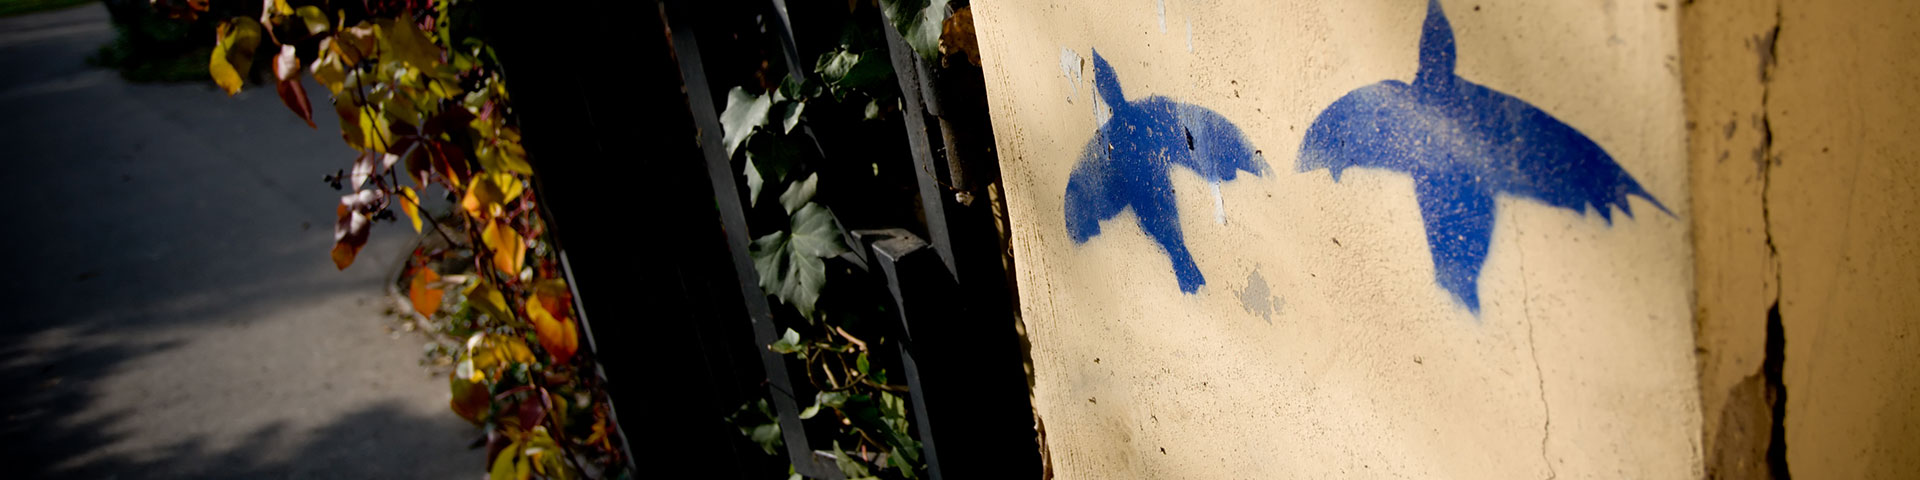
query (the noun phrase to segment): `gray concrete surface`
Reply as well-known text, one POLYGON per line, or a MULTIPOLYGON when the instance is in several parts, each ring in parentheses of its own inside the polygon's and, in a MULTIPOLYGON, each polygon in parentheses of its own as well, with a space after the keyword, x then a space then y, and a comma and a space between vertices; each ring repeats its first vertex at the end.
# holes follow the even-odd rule
POLYGON ((382 281, 407 248, 411 230, 402 224, 381 224, 354 267, 337 272, 328 257, 336 193, 321 181, 323 175, 348 165, 354 153, 339 140, 336 120, 326 114, 315 132, 285 109, 267 85, 228 98, 210 83, 135 85, 84 63, 84 58, 113 37, 102 6, 94 5, 0 20, 0 213, 0 391, 0 463, 4 478, 469 478, 483 475, 483 454, 465 447, 479 432, 446 409, 446 383, 417 365, 423 337, 390 334, 382 281))

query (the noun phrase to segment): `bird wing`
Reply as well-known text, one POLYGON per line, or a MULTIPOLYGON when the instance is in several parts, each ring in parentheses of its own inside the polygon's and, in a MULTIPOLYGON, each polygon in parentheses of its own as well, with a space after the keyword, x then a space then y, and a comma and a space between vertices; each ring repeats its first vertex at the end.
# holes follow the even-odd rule
POLYGON ((1429 156, 1436 144, 1435 131, 1444 130, 1447 120, 1419 102, 1413 89, 1404 82, 1388 80, 1357 89, 1342 97, 1320 113, 1305 134, 1296 169, 1303 172, 1324 168, 1329 170, 1337 182, 1345 168, 1356 167, 1380 168, 1406 172, 1429 156))
POLYGON ((1104 132, 1100 132, 1089 141, 1071 174, 1064 196, 1064 211, 1066 227, 1071 238, 1076 243, 1083 243, 1100 232, 1099 222, 1115 217, 1126 205, 1122 196, 1110 194, 1108 187, 1109 182, 1117 181, 1118 172, 1110 158, 1104 132))
POLYGON ((1458 83, 1463 103, 1474 106, 1460 124, 1472 127, 1480 148, 1486 149, 1483 175, 1494 191, 1534 199, 1547 204, 1580 212, 1592 209, 1610 222, 1614 207, 1632 217, 1632 210, 1628 197, 1637 195, 1672 216, 1671 211, 1649 193, 1596 143, 1572 127, 1520 99, 1463 80, 1458 83))
POLYGON ((1176 124, 1174 152, 1184 149, 1184 153, 1169 155, 1173 163, 1191 169, 1210 182, 1232 181, 1242 171, 1259 176, 1267 169, 1264 159, 1256 153, 1240 129, 1223 116, 1209 109, 1195 105, 1171 101, 1156 97, 1152 100, 1165 101, 1169 106, 1176 124))
POLYGON ((1439 284, 1477 315, 1480 307, 1477 284, 1489 247, 1495 217, 1493 197, 1476 181, 1472 172, 1455 170, 1430 173, 1415 179, 1417 196, 1439 284))

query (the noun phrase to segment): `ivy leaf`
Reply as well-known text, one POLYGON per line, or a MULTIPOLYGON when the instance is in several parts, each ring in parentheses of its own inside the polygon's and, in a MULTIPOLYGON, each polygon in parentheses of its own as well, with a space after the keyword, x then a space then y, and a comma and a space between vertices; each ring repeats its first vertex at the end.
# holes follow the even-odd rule
POLYGON ((878 50, 870 50, 857 54, 843 48, 821 56, 815 67, 815 71, 820 74, 822 79, 836 90, 837 96, 844 97, 843 91, 849 89, 870 89, 882 86, 893 73, 890 61, 885 52, 878 50))
POLYGON ((438 312, 444 293, 444 289, 429 287, 441 278, 434 270, 427 268, 419 268, 409 283, 408 297, 415 311, 424 317, 430 317, 438 312))
POLYGON ((749 206, 757 205, 757 200, 767 181, 784 182, 793 165, 799 162, 803 151, 797 137, 770 133, 763 135, 755 135, 748 141, 746 172, 749 190, 749 206))
POLYGON ((944 21, 950 13, 947 0, 880 0, 892 24, 904 39, 920 56, 925 61, 931 62, 936 59, 939 52, 939 41, 944 21))
POLYGON ((771 103, 769 97, 750 94, 740 87, 736 87, 729 91, 727 106, 720 117, 723 130, 723 142, 726 147, 726 151, 730 157, 753 131, 753 129, 767 124, 771 103))
POLYGON ((814 70, 822 80, 830 84, 840 82, 858 61, 860 56, 844 49, 838 50, 824 54, 817 60, 814 70))
POLYGON ((262 30, 260 25, 256 20, 246 17, 233 17, 220 24, 217 29, 217 42, 211 56, 209 67, 209 71, 215 82, 231 96, 242 88, 242 73, 250 71, 254 54, 259 42, 262 30))
POLYGON ((817 300, 825 279, 824 258, 833 257, 848 251, 841 238, 840 231, 830 210, 815 203, 808 203, 796 210, 791 218, 790 232, 776 232, 756 239, 751 247, 751 252, 762 289, 781 299, 783 303, 793 305, 804 317, 812 318, 817 300))
POLYGON ((768 346, 770 350, 783 354, 789 354, 800 351, 803 347, 801 338, 795 330, 788 328, 785 332, 781 339, 768 346))
POLYGON ((792 101, 786 103, 783 110, 782 123, 782 134, 790 134, 793 129, 799 122, 800 116, 806 105, 803 101, 792 101))
POLYGON ((817 187, 818 173, 808 175, 806 179, 791 185, 779 197, 781 204, 787 213, 791 215, 798 209, 810 202, 816 193, 817 187))

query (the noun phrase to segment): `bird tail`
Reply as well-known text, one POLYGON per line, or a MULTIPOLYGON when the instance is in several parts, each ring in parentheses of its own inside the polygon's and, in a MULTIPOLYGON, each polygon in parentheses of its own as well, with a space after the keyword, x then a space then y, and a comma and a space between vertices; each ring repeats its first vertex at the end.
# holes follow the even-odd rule
POLYGON ((1455 67, 1455 57, 1456 49, 1455 40, 1450 24, 1438 0, 1429 0, 1429 9, 1423 27, 1419 50, 1419 69, 1416 75, 1415 85, 1430 87, 1441 86, 1454 75, 1455 67))

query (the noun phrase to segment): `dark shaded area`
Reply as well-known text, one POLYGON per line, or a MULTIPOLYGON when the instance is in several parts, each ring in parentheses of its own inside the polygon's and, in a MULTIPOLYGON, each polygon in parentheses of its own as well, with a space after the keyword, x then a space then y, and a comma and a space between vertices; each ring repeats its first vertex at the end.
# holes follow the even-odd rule
POLYGON ((1792 478, 1791 471, 1787 462, 1787 447, 1785 425, 1787 409, 1788 393, 1784 381, 1785 333, 1778 300, 1769 309, 1766 329, 1767 333, 1765 344, 1766 357, 1763 361, 1762 372, 1766 382, 1767 402, 1772 417, 1770 438, 1766 451, 1766 461, 1772 478, 1778 480, 1788 480, 1792 478))
MULTIPOLYGON (((554 231, 568 259, 576 290, 642 477, 652 472, 653 452, 674 451, 674 463, 696 463, 721 478, 765 478, 785 475, 789 458, 767 456, 723 419, 741 405, 760 398, 789 403, 780 414, 790 450, 802 439, 812 450, 826 450, 836 429, 827 414, 804 422, 792 417, 795 402, 813 403, 801 364, 764 349, 781 320, 797 317, 790 306, 769 302, 742 263, 748 227, 788 220, 775 201, 746 206, 738 162, 714 151, 722 134, 714 120, 729 88, 739 85, 754 93, 779 84, 796 55, 805 74, 816 54, 839 43, 848 20, 879 24, 875 9, 792 4, 794 49, 780 41, 769 3, 605 2, 584 5, 597 15, 585 18, 528 5, 494 4, 481 21, 503 62, 554 231), (586 72, 585 66, 606 64, 607 45, 620 45, 617 70, 586 72), (678 29, 671 32, 661 20, 664 13, 678 29), (691 74, 687 61, 705 67, 691 74), (792 375, 767 373, 784 366, 792 375)), ((934 333, 907 341, 889 284, 871 262, 849 255, 830 260, 822 307, 853 315, 861 302, 888 307, 854 321, 917 352, 932 399, 915 413, 946 412, 931 417, 953 455, 951 479, 1039 470, 1007 285, 987 200, 966 210, 922 174, 949 174, 927 132, 936 117, 919 110, 914 89, 901 110, 888 109, 885 121, 810 123, 806 133, 828 157, 808 163, 822 173, 818 202, 830 206, 849 233, 868 228, 900 227, 935 238, 945 263, 929 251, 918 261, 913 324, 934 333), (948 241, 946 216, 926 213, 942 206, 964 220, 963 241, 948 241), (1007 424, 1011 429, 979 435, 1007 424)), ((808 118, 861 114, 861 106, 812 103, 808 118)), ((876 355, 875 364, 899 373, 913 367, 876 355)), ((881 53, 888 51, 878 38, 860 38, 881 53)), ((908 76, 902 85, 924 83, 908 76)), ((930 423, 919 416, 915 429, 930 423)))
POLYGON ((700 465, 703 475, 718 478, 772 478, 787 471, 782 459, 766 455, 723 420, 742 404, 766 396, 761 370, 722 238, 690 114, 656 3, 601 0, 566 10, 528 2, 493 2, 480 19, 504 64, 543 201, 570 272, 598 360, 609 374, 607 384, 641 477, 655 476, 650 466, 665 459, 677 465, 700 465), (583 67, 604 64, 609 44, 620 46, 619 69, 589 74, 583 67), (657 452, 672 452, 670 461, 657 452))

